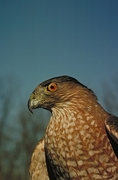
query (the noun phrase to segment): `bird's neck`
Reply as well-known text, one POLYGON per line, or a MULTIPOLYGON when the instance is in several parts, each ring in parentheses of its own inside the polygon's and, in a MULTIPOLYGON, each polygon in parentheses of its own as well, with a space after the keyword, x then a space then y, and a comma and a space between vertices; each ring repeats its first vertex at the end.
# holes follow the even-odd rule
POLYGON ((78 102, 78 103, 69 102, 64 103, 57 107, 52 108, 52 115, 50 119, 50 121, 47 128, 46 133, 48 137, 47 139, 53 138, 53 140, 54 140, 61 137, 60 133, 64 135, 63 137, 67 135, 65 134, 74 134, 75 129, 78 133, 79 135, 79 132, 83 131, 83 126, 86 126, 87 129, 87 126, 89 130, 92 128, 99 129, 99 132, 101 127, 103 128, 104 126, 104 121, 108 116, 108 115, 100 105, 96 102, 94 104, 94 102, 90 100, 88 102, 82 101, 84 100, 79 101, 79 103, 77 100, 74 102, 78 102), (99 114, 99 112, 100 111, 103 113, 99 114))

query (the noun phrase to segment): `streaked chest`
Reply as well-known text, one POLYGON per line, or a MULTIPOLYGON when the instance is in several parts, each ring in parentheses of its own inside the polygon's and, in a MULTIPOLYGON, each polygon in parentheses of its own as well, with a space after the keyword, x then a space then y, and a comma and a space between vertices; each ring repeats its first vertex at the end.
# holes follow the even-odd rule
POLYGON ((52 166, 56 168, 57 179, 84 179, 82 180, 89 179, 108 179, 109 177, 115 180, 118 178, 118 163, 108 139, 106 133, 104 125, 104 120, 107 114, 103 113, 104 114, 96 113, 94 114, 89 106, 90 110, 85 111, 83 109, 75 111, 71 109, 61 109, 60 111, 56 111, 52 116, 46 131, 45 142, 45 146, 47 150, 49 158, 50 158, 52 166))

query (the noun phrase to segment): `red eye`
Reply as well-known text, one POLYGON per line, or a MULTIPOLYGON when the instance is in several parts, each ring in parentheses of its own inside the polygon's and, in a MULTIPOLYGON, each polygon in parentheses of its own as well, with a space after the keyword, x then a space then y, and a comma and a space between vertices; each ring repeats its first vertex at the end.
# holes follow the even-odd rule
POLYGON ((49 84, 47 88, 48 88, 49 91, 53 92, 57 90, 57 84, 56 83, 52 83, 50 84, 49 84))

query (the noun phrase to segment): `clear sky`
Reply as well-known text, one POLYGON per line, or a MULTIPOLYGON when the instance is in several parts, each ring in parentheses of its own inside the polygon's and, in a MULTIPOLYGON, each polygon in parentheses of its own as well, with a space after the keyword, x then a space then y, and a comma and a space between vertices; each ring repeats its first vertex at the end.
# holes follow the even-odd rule
POLYGON ((60 75, 69 75, 75 77, 82 83, 93 89, 99 98, 101 98, 101 94, 103 90, 102 84, 106 81, 110 82, 112 77, 118 74, 118 0, 28 0, 5 0, 0 0, 0 76, 5 76, 11 74, 21 79, 22 80, 23 92, 25 95, 26 101, 33 89, 41 82, 49 78, 60 75))

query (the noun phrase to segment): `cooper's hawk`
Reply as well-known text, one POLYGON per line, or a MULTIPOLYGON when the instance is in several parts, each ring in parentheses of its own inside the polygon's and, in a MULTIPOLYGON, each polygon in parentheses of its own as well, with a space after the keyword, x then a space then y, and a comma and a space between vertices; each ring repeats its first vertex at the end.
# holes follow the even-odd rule
POLYGON ((31 179, 34 180, 48 179, 47 171, 48 169, 49 178, 52 180, 56 179, 57 180, 102 180, 118 180, 118 119, 117 117, 106 112, 101 106, 98 102, 96 97, 92 91, 72 77, 66 76, 60 76, 48 80, 40 84, 36 88, 32 93, 28 102, 28 106, 30 111, 32 112, 32 109, 43 108, 49 110, 52 114, 48 125, 46 131, 44 138, 41 142, 37 147, 32 158, 31 167, 31 179), (42 173, 45 174, 45 178, 41 178, 42 173))

